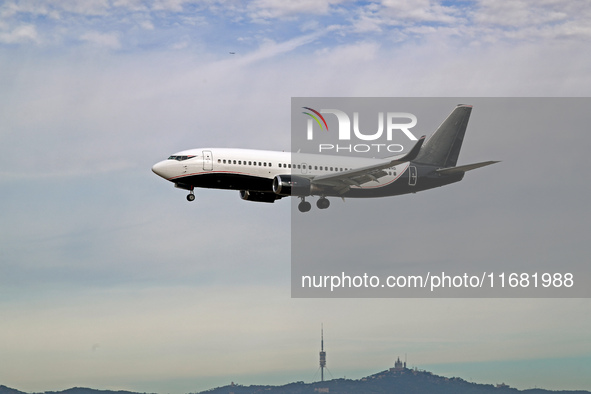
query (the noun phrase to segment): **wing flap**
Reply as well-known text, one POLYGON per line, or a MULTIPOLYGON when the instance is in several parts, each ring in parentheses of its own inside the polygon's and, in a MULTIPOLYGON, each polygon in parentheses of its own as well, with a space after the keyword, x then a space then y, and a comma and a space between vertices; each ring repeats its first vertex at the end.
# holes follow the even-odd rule
POLYGON ((426 136, 422 136, 409 152, 406 155, 385 159, 380 163, 370 166, 358 168, 340 172, 315 177, 311 182, 316 185, 336 187, 345 185, 349 187, 352 186, 358 186, 364 183, 372 181, 379 182, 379 178, 388 174, 383 170, 412 160, 417 157, 426 136))

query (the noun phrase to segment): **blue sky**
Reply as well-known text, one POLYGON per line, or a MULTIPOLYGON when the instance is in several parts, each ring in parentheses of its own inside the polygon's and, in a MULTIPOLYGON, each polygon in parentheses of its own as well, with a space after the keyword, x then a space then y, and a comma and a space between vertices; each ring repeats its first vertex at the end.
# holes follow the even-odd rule
MULTIPOLYGON (((26 391, 58 390, 75 386, 184 394, 234 382, 245 384, 279 384, 298 380, 311 381, 316 370, 320 322, 324 322, 329 368, 334 376, 356 378, 391 367, 396 358, 408 352, 410 365, 485 383, 506 383, 520 388, 591 389, 589 377, 572 369, 589 362, 590 304, 588 300, 304 300, 290 299, 290 203, 284 200, 272 205, 241 202, 237 193, 201 189, 194 204, 187 204, 182 193, 150 172, 151 165, 174 152, 194 147, 219 146, 288 150, 290 143, 290 98, 300 96, 553 96, 588 96, 591 88, 591 58, 588 53, 590 6, 580 1, 445 2, 413 1, 353 2, 341 1, 210 1, 5 1, 0 6, 0 210, 0 383, 26 391)), ((503 145, 475 139, 460 158, 467 162, 498 158, 503 145)), ((468 190, 455 186, 431 197, 453 199, 468 190)), ((486 188, 484 174, 464 180, 461 186, 486 188)), ((550 228, 538 211, 531 212, 534 222, 550 228)), ((579 133, 578 147, 589 146, 589 140, 579 133)), ((582 207, 560 206, 566 215, 582 207)), ((572 256, 586 257, 579 243, 572 256)), ((585 166, 586 155, 569 158, 585 166)), ((533 148, 526 158, 539 160, 533 148)), ((582 199, 570 195, 565 201, 576 202, 582 199)), ((417 194, 417 204, 430 199, 417 194)))

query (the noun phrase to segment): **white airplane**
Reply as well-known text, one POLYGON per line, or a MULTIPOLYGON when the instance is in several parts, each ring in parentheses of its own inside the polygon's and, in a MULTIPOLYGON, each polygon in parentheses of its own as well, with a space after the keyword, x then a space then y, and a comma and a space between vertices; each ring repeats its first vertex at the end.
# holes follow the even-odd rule
POLYGON ((311 205, 305 198, 309 196, 318 196, 317 205, 318 209, 327 209, 330 203, 327 197, 356 198, 384 197, 417 192, 461 181, 466 171, 493 164, 498 161, 489 161, 460 166, 456 166, 472 106, 459 104, 426 142, 424 135, 407 154, 380 159, 257 150, 218 148, 204 148, 181 151, 154 165, 152 171, 181 189, 190 190, 186 200, 194 201, 194 187, 239 190, 242 200, 271 203, 286 196, 296 196, 302 199, 298 207, 302 213, 311 210, 311 205))

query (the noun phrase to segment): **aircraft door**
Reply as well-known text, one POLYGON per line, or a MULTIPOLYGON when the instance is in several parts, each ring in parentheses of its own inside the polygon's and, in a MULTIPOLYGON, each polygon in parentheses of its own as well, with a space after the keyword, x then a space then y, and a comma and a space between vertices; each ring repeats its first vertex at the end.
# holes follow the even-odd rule
POLYGON ((212 152, 208 150, 205 150, 201 153, 203 153, 203 170, 208 171, 214 170, 213 169, 213 161, 212 152))
POLYGON ((307 174, 308 172, 308 165, 306 163, 302 163, 302 168, 301 170, 302 174, 307 174))
POLYGON ((411 165, 410 167, 409 165, 409 185, 411 186, 415 186, 417 182, 417 171, 416 167, 411 165))

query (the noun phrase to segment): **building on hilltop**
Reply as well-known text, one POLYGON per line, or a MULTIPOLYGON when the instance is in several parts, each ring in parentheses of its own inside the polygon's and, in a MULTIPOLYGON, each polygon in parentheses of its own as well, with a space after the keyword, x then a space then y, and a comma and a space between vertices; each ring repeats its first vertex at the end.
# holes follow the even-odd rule
POLYGON ((406 370, 406 361, 402 362, 399 357, 398 357, 393 368, 389 368, 391 372, 395 371, 399 371, 406 370))

